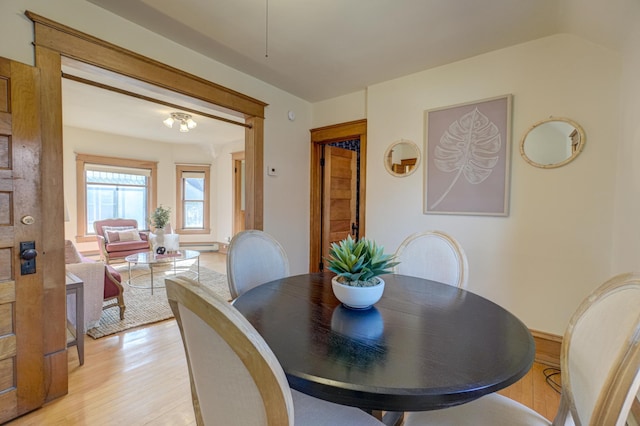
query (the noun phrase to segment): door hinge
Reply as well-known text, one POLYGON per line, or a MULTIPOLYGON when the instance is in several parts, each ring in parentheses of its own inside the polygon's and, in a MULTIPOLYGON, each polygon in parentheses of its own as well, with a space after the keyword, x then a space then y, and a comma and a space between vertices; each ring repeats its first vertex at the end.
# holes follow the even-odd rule
POLYGON ((323 167, 325 166, 325 160, 326 159, 322 158, 320 160, 320 166, 323 167))
POLYGON ((319 271, 322 272, 323 272, 324 266, 322 261, 320 261, 319 266, 319 271))

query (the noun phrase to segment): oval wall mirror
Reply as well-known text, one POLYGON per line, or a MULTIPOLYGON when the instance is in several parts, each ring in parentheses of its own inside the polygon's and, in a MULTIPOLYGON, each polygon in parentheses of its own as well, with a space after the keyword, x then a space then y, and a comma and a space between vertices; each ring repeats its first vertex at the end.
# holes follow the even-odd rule
POLYGON ((522 139, 520 145, 520 151, 523 158, 530 164, 536 167, 543 168, 554 168, 562 166, 574 160, 583 149, 586 139, 585 133, 581 126, 572 120, 565 118, 550 117, 531 126, 522 139))
POLYGON ((384 156, 384 162, 386 170, 393 176, 402 177, 408 176, 415 172, 420 162, 421 155, 418 146, 412 141, 402 139, 391 144, 387 149, 384 156))

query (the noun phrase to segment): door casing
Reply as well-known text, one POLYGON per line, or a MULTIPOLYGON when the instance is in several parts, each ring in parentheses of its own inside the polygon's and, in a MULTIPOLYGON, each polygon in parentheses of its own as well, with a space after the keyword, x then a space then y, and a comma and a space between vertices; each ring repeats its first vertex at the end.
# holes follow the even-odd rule
POLYGON ((46 401, 65 395, 68 389, 65 317, 64 248, 64 217, 62 142, 62 103, 61 66, 63 57, 68 57, 95 67, 117 73, 139 81, 143 84, 152 84, 205 103, 218 105, 241 114, 251 127, 245 130, 246 174, 247 181, 245 226, 249 229, 263 229, 263 161, 264 109, 267 104, 263 102, 86 34, 28 11, 24 14, 34 23, 35 64, 41 74, 41 107, 46 113, 41 115, 40 126, 42 133, 42 209, 48 213, 43 216, 42 228, 48 231, 42 233, 40 248, 47 256, 41 259, 42 265, 48 271, 44 278, 44 328, 45 380, 47 384, 46 401))
POLYGON ((243 208, 243 198, 245 189, 245 185, 243 184, 245 177, 245 173, 243 165, 245 158, 244 152, 236 152, 232 154, 232 167, 233 175, 232 179, 233 185, 232 184, 233 200, 233 235, 234 235, 241 231, 245 230, 245 211, 243 208))
POLYGON ((365 235, 366 190, 367 126, 367 119, 359 120, 311 129, 310 181, 310 235, 309 258, 309 272, 318 272, 320 263, 322 259, 322 206, 323 202, 322 185, 322 168, 320 163, 322 156, 322 145, 349 139, 360 139, 360 180, 359 189, 360 198, 359 211, 359 235, 365 235))

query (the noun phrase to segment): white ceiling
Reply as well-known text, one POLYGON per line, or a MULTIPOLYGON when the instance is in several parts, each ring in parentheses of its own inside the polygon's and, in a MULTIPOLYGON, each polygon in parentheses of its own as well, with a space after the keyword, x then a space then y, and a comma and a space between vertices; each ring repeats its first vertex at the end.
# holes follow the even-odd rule
POLYGON ((244 127, 231 124, 191 112, 192 109, 207 115, 212 115, 242 123, 243 119, 224 112, 212 105, 208 108, 190 101, 173 93, 157 87, 141 87, 140 82, 133 83, 104 70, 92 70, 91 67, 68 58, 63 58, 63 75, 89 80, 115 89, 115 91, 97 87, 68 78, 62 78, 63 104, 63 125, 136 138, 171 143, 186 143, 203 145, 208 147, 238 141, 244 141, 244 127), (170 129, 162 123, 173 112, 189 112, 197 124, 196 128, 186 133, 179 132, 177 123, 170 129), (146 98, 157 100, 161 103, 147 101, 146 98), (124 95, 123 92, 134 93, 135 96, 124 95), (169 105, 178 105, 183 108, 175 108, 169 105))
POLYGON ((87 0, 92 3, 225 64, 249 74, 311 102, 315 102, 363 89, 370 85, 494 50, 556 33, 560 16, 560 0, 287 0, 87 0), (266 10, 268 1, 268 31, 266 10))
MULTIPOLYGON (((311 102, 316 102, 360 90, 374 84, 498 49, 561 32, 571 32, 605 44, 619 41, 624 27, 619 20, 624 16, 624 6, 637 0, 425 0, 179 0, 85 0, 187 47, 311 102)), ((195 117, 199 124, 195 131, 185 134, 156 125, 171 109, 134 99, 122 100, 121 95, 99 93, 81 84, 64 80, 65 124, 83 127, 104 122, 99 130, 120 133, 136 130, 136 137, 172 141, 192 139, 196 143, 222 143, 243 137, 244 128, 195 117), (118 115, 117 121, 100 119, 118 115), (110 107, 117 98, 117 110, 110 107)))

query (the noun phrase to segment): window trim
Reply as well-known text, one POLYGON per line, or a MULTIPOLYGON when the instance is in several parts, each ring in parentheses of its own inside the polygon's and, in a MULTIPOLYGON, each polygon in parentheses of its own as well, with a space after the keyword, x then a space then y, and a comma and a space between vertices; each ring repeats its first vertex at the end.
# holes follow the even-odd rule
MULTIPOLYGON (((76 181, 77 201, 76 205, 77 209, 77 231, 76 242, 93 242, 97 238, 92 234, 88 236, 86 226, 86 185, 85 164, 91 164, 132 168, 145 169, 150 171, 148 188, 147 211, 151 212, 157 201, 157 162, 152 161, 131 159, 78 153, 76 153, 76 181)), ((147 228, 147 224, 137 224, 141 230, 147 228)))
POLYGON ((210 179, 210 165, 202 164, 176 164, 176 227, 175 232, 179 234, 210 234, 210 213, 211 197, 210 190, 211 186, 210 179), (204 173, 204 209, 203 213, 204 217, 203 228, 201 229, 183 228, 183 205, 184 199, 182 181, 182 172, 195 172, 204 173))

